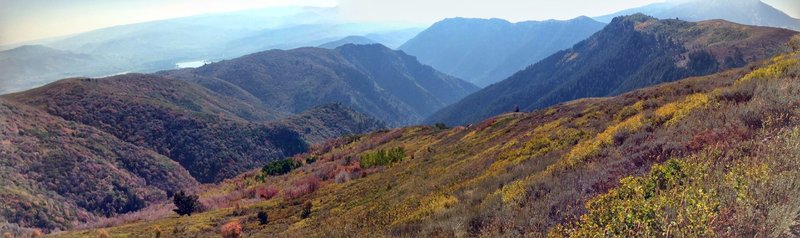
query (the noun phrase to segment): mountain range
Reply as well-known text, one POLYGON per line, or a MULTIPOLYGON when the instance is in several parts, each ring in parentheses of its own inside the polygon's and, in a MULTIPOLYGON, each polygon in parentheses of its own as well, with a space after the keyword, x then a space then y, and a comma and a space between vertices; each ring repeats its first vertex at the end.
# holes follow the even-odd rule
POLYGON ((412 37, 421 30, 416 25, 373 22, 355 22, 341 20, 337 8, 295 7, 274 7, 270 8, 207 14, 116 26, 50 39, 24 43, 32 46, 4 46, 13 48, 0 53, 0 57, 10 56, 0 72, 0 92, 14 92, 24 90, 66 77, 99 77, 130 72, 147 73, 175 68, 177 63, 197 61, 219 61, 271 49, 289 49, 307 46, 315 46, 351 35, 365 35, 390 45, 399 45, 412 37), (53 60, 52 56, 63 57, 80 57, 81 62, 53 60), (46 48, 56 52, 31 51, 30 48, 46 48), (42 62, 28 64, 22 59, 29 59, 33 62, 42 62))
POLYGON ((506 78, 512 74, 560 50, 565 49, 586 38, 602 28, 604 24, 587 17, 579 17, 574 19, 563 21, 554 20, 542 21, 529 21, 513 23, 500 19, 486 19, 452 18, 437 22, 401 46, 400 50, 417 57, 420 62, 427 64, 443 72, 466 80, 479 86, 486 86, 506 78))
POLYGON ((452 126, 477 122, 492 116, 517 109, 527 111, 539 109, 578 98, 612 96, 646 86, 672 81, 691 76, 705 75, 741 66, 791 50, 787 42, 798 32, 777 28, 746 26, 719 20, 704 21, 695 23, 671 19, 661 20, 641 14, 617 17, 603 29, 569 49, 560 51, 498 83, 485 88, 437 112, 426 120, 427 123, 443 122, 452 126))
POLYGON ((800 30, 800 19, 796 19, 777 9, 759 0, 674 0, 652 4, 641 7, 629 9, 606 15, 593 18, 602 22, 610 22, 614 17, 638 13, 642 13, 648 15, 659 18, 677 18, 683 20, 696 21, 722 19, 736 23, 749 25, 778 27, 796 30, 800 30))
POLYGON ((368 45, 357 45, 349 44, 333 49, 311 48, 302 48, 290 50, 271 50, 210 64, 194 69, 188 69, 160 72, 163 76, 194 82, 220 94, 238 98, 255 98, 259 106, 279 112, 297 113, 318 105, 333 103, 340 103, 362 113, 369 115, 385 122, 392 126, 407 125, 417 123, 435 111, 477 90, 476 86, 454 77, 441 73, 430 67, 419 63, 415 58, 400 51, 395 51, 378 44, 368 45))
MULTIPOLYGON (((800 144, 800 39, 795 38, 794 51, 735 69, 640 89, 614 97, 581 99, 532 112, 505 113, 466 127, 419 126, 400 128, 330 141, 291 159, 302 166, 282 175, 270 175, 261 171, 252 171, 200 192, 201 198, 214 198, 227 193, 227 207, 187 217, 170 215, 108 228, 72 231, 56 234, 65 237, 135 234, 149 235, 162 234, 197 237, 231 233, 247 237, 389 236, 412 237, 464 236, 477 237, 545 237, 640 236, 657 237, 666 233, 676 236, 791 236, 799 232, 800 196, 800 144)), ((635 16, 621 20, 641 23, 666 24, 635 16)))

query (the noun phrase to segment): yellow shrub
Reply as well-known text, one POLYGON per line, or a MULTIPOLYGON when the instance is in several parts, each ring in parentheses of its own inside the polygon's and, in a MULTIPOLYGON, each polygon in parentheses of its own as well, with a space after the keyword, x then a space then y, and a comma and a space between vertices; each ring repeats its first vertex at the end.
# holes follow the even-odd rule
POLYGON ((772 59, 773 63, 767 66, 754 70, 743 77, 736 82, 740 83, 755 79, 771 79, 783 77, 785 76, 790 67, 800 64, 800 60, 793 58, 789 58, 786 56, 777 56, 772 59))
POLYGON ((655 112, 656 117, 662 120, 666 120, 665 125, 669 126, 673 125, 686 117, 695 110, 702 108, 709 104, 710 100, 707 94, 697 93, 698 94, 693 94, 686 97, 680 101, 669 103, 663 106, 658 108, 655 112))
POLYGON ((422 199, 417 209, 412 212, 407 216, 401 218, 396 223, 404 223, 406 222, 420 220, 426 217, 434 214, 452 206, 458 203, 458 199, 454 196, 445 194, 438 194, 429 196, 422 199))
POLYGON ((580 223, 575 225, 573 229, 563 229, 551 230, 551 234, 560 233, 566 233, 573 237, 694 237, 714 236, 709 224, 717 214, 719 205, 719 200, 714 190, 709 190, 702 187, 700 182, 706 179, 705 168, 702 164, 688 163, 672 159, 661 165, 655 165, 647 175, 640 177, 628 177, 620 180, 620 186, 596 197, 586 203, 587 213, 580 217, 580 223))
POLYGON ((609 145, 613 142, 613 138, 615 134, 623 130, 631 132, 639 130, 643 125, 643 115, 640 113, 636 115, 616 124, 607 127, 603 132, 599 133, 596 137, 589 140, 585 140, 577 144, 566 156, 568 165, 573 165, 587 157, 595 155, 601 149, 605 146, 609 145))

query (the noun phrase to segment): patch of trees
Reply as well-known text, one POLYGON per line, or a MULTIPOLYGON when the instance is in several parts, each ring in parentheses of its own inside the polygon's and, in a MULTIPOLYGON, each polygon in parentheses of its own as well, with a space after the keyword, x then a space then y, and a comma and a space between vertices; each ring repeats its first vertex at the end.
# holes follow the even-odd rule
POLYGON ((368 153, 361 155, 360 160, 360 166, 363 168, 369 168, 377 166, 383 166, 391 164, 397 162, 401 161, 405 156, 405 150, 401 147, 398 147, 387 150, 382 149, 374 152, 368 153))
POLYGON ((273 161, 266 165, 262 167, 262 172, 267 175, 273 176, 282 175, 288 173, 302 165, 301 163, 296 161, 292 159, 284 159, 282 160, 273 161))

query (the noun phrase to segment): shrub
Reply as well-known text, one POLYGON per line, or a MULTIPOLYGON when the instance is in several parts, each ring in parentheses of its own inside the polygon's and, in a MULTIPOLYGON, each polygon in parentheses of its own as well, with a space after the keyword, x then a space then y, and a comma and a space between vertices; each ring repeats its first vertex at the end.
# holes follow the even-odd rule
POLYGON ((312 201, 307 201, 303 204, 302 209, 300 216, 303 219, 305 219, 309 217, 311 213, 312 207, 313 206, 311 202, 312 201))
POLYGON ((110 236, 107 230, 105 229, 100 229, 98 232, 98 237, 101 238, 109 238, 110 236))
POLYGON ((260 225, 265 225, 269 223, 269 221, 268 214, 264 211, 260 211, 259 213, 258 211, 257 217, 259 221, 260 225))
POLYGON ((301 166, 301 164, 291 159, 286 159, 282 160, 273 161, 263 167, 262 170, 263 173, 272 176, 283 175, 301 166))
POLYGON ((242 226, 239 222, 238 220, 232 220, 222 226, 220 231, 220 235, 225 238, 236 238, 241 237, 242 230, 242 226))
POLYGON ((313 176, 308 176, 297 181, 293 183, 293 187, 289 188, 284 191, 284 195, 289 199, 295 199, 311 193, 315 191, 319 188, 319 183, 320 183, 319 179, 313 176))
POLYGON ((160 227, 160 226, 155 225, 157 226, 154 227, 155 238, 160 238, 162 235, 162 231, 160 227))
POLYGON ((173 203, 177 208, 172 211, 174 211, 181 216, 186 215, 191 216, 192 213, 202 210, 202 204, 198 200, 199 197, 196 195, 186 195, 183 191, 179 191, 181 192, 175 194, 173 198, 173 203))
MULTIPOLYGON (((591 237, 601 234, 614 237, 653 237, 657 236, 696 237, 713 236, 713 232, 709 224, 718 215, 719 200, 714 189, 704 189, 700 183, 707 178, 704 172, 705 168, 702 164, 689 163, 673 159, 659 165, 654 165, 646 176, 638 177, 628 177, 620 180, 620 186, 596 197, 586 203, 587 213, 580 218, 580 224, 573 230, 569 231, 572 237, 591 237)), ((556 230, 551 232, 560 232, 556 230)))
POLYGON ((445 125, 447 124, 439 122, 434 124, 434 128, 439 129, 437 130, 441 130, 450 129, 445 125))
POLYGON ((262 199, 267 200, 271 199, 273 197, 278 194, 278 190, 276 188, 272 187, 267 187, 263 186, 255 189, 255 196, 262 199))
POLYGON ((382 166, 401 161, 405 156, 405 150, 401 147, 397 147, 387 151, 382 149, 374 152, 361 155, 360 160, 360 164, 361 168, 368 168, 378 166, 382 166))

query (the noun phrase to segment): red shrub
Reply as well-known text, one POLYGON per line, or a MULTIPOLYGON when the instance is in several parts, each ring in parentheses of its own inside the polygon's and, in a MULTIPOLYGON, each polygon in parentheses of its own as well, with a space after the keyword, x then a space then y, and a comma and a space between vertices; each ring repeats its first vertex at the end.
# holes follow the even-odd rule
POLYGON ((294 182, 292 188, 287 188, 284 192, 285 197, 289 199, 294 199, 316 191, 319 187, 320 182, 319 179, 314 176, 309 176, 294 182))
POLYGON ((254 193, 256 197, 261 198, 265 200, 268 200, 277 195, 278 191, 276 188, 263 186, 261 187, 256 188, 254 193))
POLYGON ((238 220, 234 220, 224 224, 221 228, 220 233, 222 237, 227 238, 236 238, 241 237, 242 229, 242 227, 238 220))

